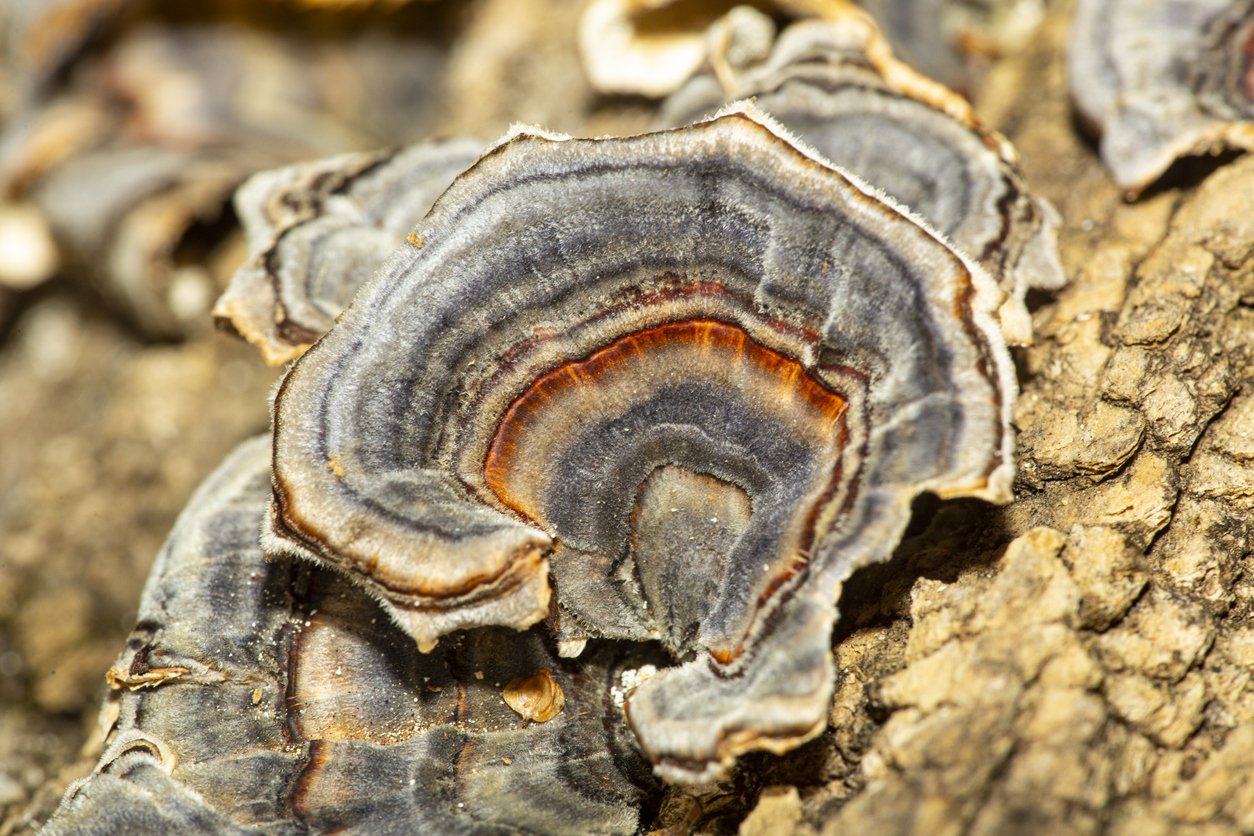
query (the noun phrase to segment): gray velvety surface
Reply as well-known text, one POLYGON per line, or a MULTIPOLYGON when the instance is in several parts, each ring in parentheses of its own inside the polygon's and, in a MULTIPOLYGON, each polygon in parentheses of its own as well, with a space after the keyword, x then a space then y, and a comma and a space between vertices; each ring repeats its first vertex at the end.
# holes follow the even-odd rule
MULTIPOLYGON (((995 312, 1002 296, 985 273, 915 220, 792 144, 758 112, 743 108, 719 119, 674 131, 621 139, 574 140, 517 130, 457 180, 326 336, 295 363, 275 397, 274 501, 266 548, 338 567, 366 586, 425 651, 449 632, 490 623, 524 628, 549 614, 552 570, 564 639, 667 637, 679 663, 636 689, 626 706, 632 727, 659 773, 671 780, 707 782, 749 749, 787 750, 822 730, 832 683, 829 642, 839 584, 854 568, 890 555, 919 491, 1007 500, 1012 463, 1007 416, 1016 386, 995 312), (683 539, 702 506, 686 502, 649 544, 625 538, 645 478, 670 464, 717 481, 721 504, 748 497, 753 519, 716 535, 733 542, 711 601, 697 606, 690 595, 659 602, 658 548, 684 561, 683 539)), ((671 493, 692 480, 667 476, 657 490, 671 493)))
POLYGON ((851 14, 834 20, 795 22, 780 34, 768 58, 729 68, 731 90, 712 68, 696 76, 666 101, 657 120, 660 125, 680 125, 715 112, 725 101, 753 97, 756 104, 825 157, 913 210, 994 276, 1009 296, 1001 314, 1007 339, 1013 343, 1031 343, 1031 325, 1023 300, 1029 288, 1058 289, 1065 281, 1056 246, 1058 215, 1048 201, 1030 194, 1015 162, 1013 150, 1002 136, 982 125, 963 99, 895 60, 875 28, 861 15, 851 14))
POLYGON ((256 541, 269 489, 269 439, 246 442, 203 485, 176 525, 152 572, 130 643, 111 672, 109 746, 92 777, 70 791, 47 833, 186 832, 302 832, 338 829, 360 833, 635 832, 640 804, 655 787, 607 693, 619 670, 649 658, 630 649, 596 648, 577 665, 559 660, 537 632, 476 631, 434 654, 419 655, 369 598, 342 578, 303 563, 266 561, 256 541), (501 689, 506 682, 548 668, 566 696, 566 709, 545 724, 525 721, 502 702, 501 689))

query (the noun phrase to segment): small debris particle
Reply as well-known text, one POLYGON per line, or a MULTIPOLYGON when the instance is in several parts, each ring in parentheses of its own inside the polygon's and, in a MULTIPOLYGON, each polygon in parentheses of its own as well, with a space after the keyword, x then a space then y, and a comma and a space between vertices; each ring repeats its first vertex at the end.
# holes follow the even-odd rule
POLYGON ((502 757, 502 763, 505 765, 512 765, 513 761, 512 757, 502 757))
POLYGON ((114 668, 107 671, 106 676, 109 687, 114 690, 120 690, 124 688, 134 691, 143 688, 154 688, 190 673, 190 669, 185 667, 165 667, 163 668, 151 668, 141 673, 135 674, 114 668))
POLYGON ((263 691, 261 687, 256 687, 252 693, 251 700, 252 705, 258 705, 261 701, 263 695, 263 691))
POLYGON ((622 708, 625 702, 626 696, 640 684, 656 675, 657 669, 655 665, 647 664, 639 668, 626 670, 621 673, 619 679, 619 685, 611 687, 610 691, 612 700, 618 708, 622 708))
POLYGON ((484 673, 480 670, 473 673, 475 679, 480 681, 484 679, 484 673))
POLYGON ((503 690, 503 699, 509 707, 521 716, 534 722, 547 722, 561 712, 565 704, 564 693, 549 669, 543 669, 535 675, 510 681, 503 690))
POLYGON ((327 469, 337 477, 342 479, 346 474, 345 470, 338 460, 337 456, 333 455, 328 458, 326 465, 327 469))

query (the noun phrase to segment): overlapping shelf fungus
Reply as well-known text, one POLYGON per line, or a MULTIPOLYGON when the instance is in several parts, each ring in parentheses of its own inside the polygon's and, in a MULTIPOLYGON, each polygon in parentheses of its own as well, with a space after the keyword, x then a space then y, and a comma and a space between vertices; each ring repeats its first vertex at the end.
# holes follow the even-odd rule
POLYGON ((1007 501, 1013 465, 1008 415, 1016 387, 997 314, 1005 296, 985 272, 914 216, 792 142, 762 113, 742 104, 712 121, 631 138, 579 140, 518 128, 455 180, 324 337, 294 363, 274 398, 273 502, 265 548, 336 568, 368 590, 425 652, 451 632, 494 625, 523 629, 547 618, 565 654, 576 655, 589 638, 661 643, 674 663, 631 691, 624 709, 637 742, 661 777, 696 783, 717 778, 744 750, 787 750, 823 730, 833 684, 830 639, 839 587, 852 570, 891 554, 919 492, 1007 501))
MULTIPOLYGON (((728 98, 749 98, 823 155, 917 212, 955 246, 976 259, 1008 293, 1000 314, 1005 337, 1013 344, 1031 343, 1032 327, 1024 299, 1029 288, 1058 289, 1066 280, 1056 248, 1058 215, 1048 201, 1030 194, 1015 161, 1015 151, 1005 138, 982 124, 964 99, 898 61, 870 18, 852 9, 821 20, 796 22, 781 32, 768 56, 737 62, 734 53, 713 56, 710 65, 665 102, 658 119, 665 126, 681 125, 718 110, 728 98)), ((722 22, 729 44, 758 39, 751 33, 773 25, 761 15, 746 10, 722 22)))
POLYGON ((266 560, 256 540, 270 491, 270 440, 260 437, 241 446, 196 493, 158 557, 140 603, 138 625, 108 678, 113 689, 104 712, 109 744, 91 778, 73 787, 45 832, 50 834, 263 833, 635 833, 642 804, 658 787, 607 694, 624 668, 656 660, 646 647, 603 648, 577 664, 556 657, 550 640, 535 630, 524 633, 497 629, 468 632, 433 654, 417 654, 411 640, 379 613, 375 601, 333 573, 306 563, 266 560), (545 676, 550 709, 543 722, 530 722, 501 700, 508 682, 545 676))
POLYGON ((236 193, 235 208, 248 239, 249 257, 214 308, 214 317, 258 347, 267 363, 278 366, 298 356, 330 327, 362 283, 370 276, 455 177, 477 159, 486 144, 478 140, 463 138, 418 143, 404 148, 346 154, 262 172, 251 177, 236 193))

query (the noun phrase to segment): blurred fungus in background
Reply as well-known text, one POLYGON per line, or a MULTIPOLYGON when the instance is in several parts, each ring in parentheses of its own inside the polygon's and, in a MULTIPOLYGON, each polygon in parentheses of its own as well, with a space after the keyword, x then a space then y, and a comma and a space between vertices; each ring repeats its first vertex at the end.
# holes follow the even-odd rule
POLYGON ((31 2, 4 5, 4 126, 0 138, 0 240, 24 240, 0 259, 0 282, 9 287, 34 285, 54 272, 53 241, 66 278, 83 283, 148 337, 172 338, 208 326, 208 310, 240 257, 228 202, 234 188, 253 172, 300 160, 412 141, 435 131, 449 43, 450 4, 386 2, 213 2, 194 6, 136 0, 31 2))

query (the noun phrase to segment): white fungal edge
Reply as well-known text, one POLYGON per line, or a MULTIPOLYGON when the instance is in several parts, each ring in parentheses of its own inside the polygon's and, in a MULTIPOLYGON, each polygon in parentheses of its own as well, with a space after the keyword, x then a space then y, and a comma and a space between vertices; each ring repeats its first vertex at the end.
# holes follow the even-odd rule
POLYGON ((973 323, 986 338, 1002 396, 1000 419, 1004 428, 1000 464, 981 485, 964 486, 921 484, 919 490, 930 490, 942 497, 972 496, 1002 505, 1011 500, 1014 471, 1014 435, 1011 425, 1013 408, 1018 392, 1017 380, 1002 328, 999 311, 1008 295, 985 269, 950 242, 946 236, 913 210, 857 175, 832 162, 814 147, 798 137, 769 114, 757 107, 751 98, 730 103, 719 109, 709 121, 732 115, 743 116, 757 123, 813 160, 837 173, 856 189, 877 200, 915 224, 958 258, 971 276, 974 293, 971 305, 973 323))

